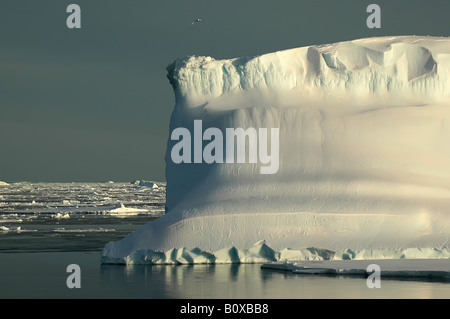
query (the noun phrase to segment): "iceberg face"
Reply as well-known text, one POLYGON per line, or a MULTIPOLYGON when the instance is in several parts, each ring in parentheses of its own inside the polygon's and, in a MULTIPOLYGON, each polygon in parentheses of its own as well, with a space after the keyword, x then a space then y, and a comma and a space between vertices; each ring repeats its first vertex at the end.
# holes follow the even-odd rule
MULTIPOLYGON (((301 259, 350 259, 376 255, 406 258, 415 250, 414 258, 427 257, 448 258, 450 246, 450 93, 450 39, 429 37, 383 37, 292 49, 250 58, 215 60, 210 57, 190 57, 178 60, 168 66, 168 78, 174 89, 176 102, 170 123, 170 133, 182 127, 194 137, 197 132, 194 123, 201 119, 203 132, 209 129, 225 132, 230 128, 279 130, 278 140, 268 141, 267 150, 277 150, 278 167, 274 174, 260 174, 266 163, 248 160, 255 143, 246 143, 247 160, 242 162, 174 162, 172 151, 180 141, 169 138, 166 155, 166 215, 142 227, 119 242, 109 243, 103 251, 103 262, 142 263, 253 262, 283 260, 296 256, 301 259)), ((200 151, 211 142, 200 134, 197 138, 200 151)), ((193 144, 189 144, 192 152, 197 150, 193 144)))

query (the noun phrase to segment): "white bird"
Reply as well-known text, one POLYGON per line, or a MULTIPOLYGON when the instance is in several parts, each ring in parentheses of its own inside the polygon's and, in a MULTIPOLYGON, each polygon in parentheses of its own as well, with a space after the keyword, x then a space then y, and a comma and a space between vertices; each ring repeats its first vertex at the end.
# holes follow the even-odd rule
POLYGON ((200 18, 195 19, 192 23, 193 26, 195 23, 201 22, 204 20, 200 18))

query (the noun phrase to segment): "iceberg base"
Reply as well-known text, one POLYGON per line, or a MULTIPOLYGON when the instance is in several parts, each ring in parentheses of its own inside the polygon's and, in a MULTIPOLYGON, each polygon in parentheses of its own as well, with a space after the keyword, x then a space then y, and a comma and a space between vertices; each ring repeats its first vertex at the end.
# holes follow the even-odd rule
POLYGON ((413 218, 409 215, 358 213, 333 213, 291 212, 289 213, 254 213, 218 214, 186 217, 181 214, 167 214, 159 219, 145 225, 120 241, 107 243, 102 254, 102 263, 109 264, 199 264, 222 263, 263 263, 275 261, 310 260, 346 260, 379 259, 442 258, 450 258, 450 248, 444 245, 439 247, 436 243, 448 241, 448 220, 439 214, 427 214, 426 218, 413 218))

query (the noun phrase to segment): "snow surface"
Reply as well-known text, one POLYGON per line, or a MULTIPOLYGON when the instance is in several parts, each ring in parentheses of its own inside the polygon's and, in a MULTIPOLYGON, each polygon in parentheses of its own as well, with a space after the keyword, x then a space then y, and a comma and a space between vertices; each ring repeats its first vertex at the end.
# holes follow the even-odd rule
POLYGON ((202 119, 203 127, 232 128, 280 128, 279 171, 272 175, 259 175, 260 164, 176 164, 171 161, 171 150, 176 141, 168 141, 166 157, 166 215, 145 225, 122 240, 108 243, 103 250, 102 263, 190 263, 255 262, 294 260, 349 259, 450 258, 450 87, 450 38, 399 36, 363 39, 325 45, 315 45, 276 52, 259 56, 224 60, 194 56, 177 60, 168 67, 168 78, 174 89, 176 102, 170 123, 170 132, 182 126, 193 132, 193 119, 202 119))
POLYGON ((9 186, 9 184, 5 182, 1 181, 0 182, 0 186, 9 186))

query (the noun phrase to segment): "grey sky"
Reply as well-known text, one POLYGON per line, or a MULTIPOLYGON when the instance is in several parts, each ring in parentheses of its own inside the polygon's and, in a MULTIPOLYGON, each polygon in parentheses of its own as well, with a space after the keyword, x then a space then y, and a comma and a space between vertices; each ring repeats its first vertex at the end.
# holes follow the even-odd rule
POLYGON ((379 1, 341 0, 270 0, 121 0, 38 0, 1 0, 0 5, 0 181, 129 181, 136 179, 164 180, 164 156, 170 115, 174 102, 172 90, 166 76, 165 67, 175 59, 188 55, 208 55, 218 59, 257 55, 273 51, 314 44, 329 43, 371 36, 416 34, 421 35, 449 36, 450 24, 450 0, 418 1, 411 0, 379 1), (366 6, 371 3, 379 4, 382 11, 382 28, 375 30, 366 28, 366 6), (66 27, 66 8, 71 2, 81 6, 82 29, 71 30, 66 27), (192 26, 190 22, 199 17, 205 20, 192 26))

